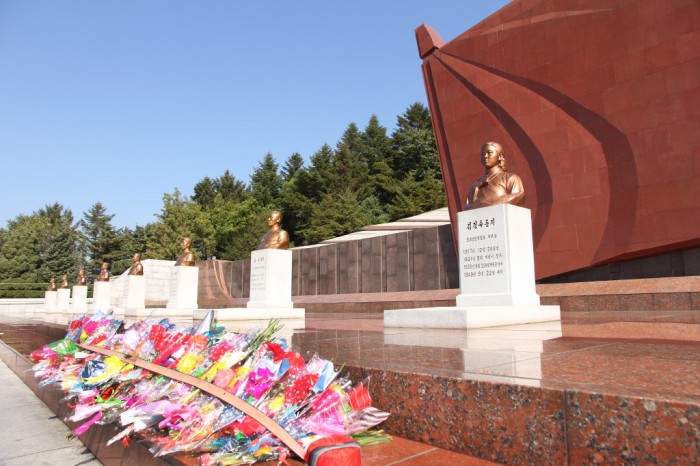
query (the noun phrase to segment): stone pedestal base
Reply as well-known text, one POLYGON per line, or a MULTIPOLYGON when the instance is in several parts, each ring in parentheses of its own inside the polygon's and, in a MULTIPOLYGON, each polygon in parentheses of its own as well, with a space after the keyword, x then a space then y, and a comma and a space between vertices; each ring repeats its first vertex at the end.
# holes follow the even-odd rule
POLYGON ((87 311, 87 286, 81 285, 75 285, 72 289, 72 309, 77 312, 83 312, 87 311))
POLYGON ((252 251, 251 258, 250 299, 246 307, 250 309, 293 309, 293 303, 291 297, 292 269, 292 252, 288 250, 270 249, 252 251))
POLYGON ((460 293, 456 299, 457 307, 494 305, 501 306, 522 305, 531 306, 540 304, 539 297, 536 293, 531 218, 530 210, 508 204, 501 204, 458 213, 458 222, 460 293))
POLYGON ((199 268, 195 266, 173 266, 171 272, 169 300, 166 307, 168 309, 192 310, 197 309, 198 279, 199 268))
POLYGON ((560 320, 560 306, 541 306, 535 287, 534 256, 530 210, 507 204, 501 204, 458 213, 458 222, 460 293, 456 298, 456 308, 443 307, 384 311, 384 327, 435 328, 479 328, 560 320))
POLYGON ((145 309, 145 277, 142 275, 128 275, 124 291, 124 306, 126 310, 132 310, 145 309))
POLYGON ((96 281, 94 284, 93 293, 93 311, 101 311, 106 312, 111 309, 111 282, 96 281))
POLYGON ((59 288, 57 291, 57 310, 62 313, 70 309, 70 289, 66 288, 59 288))
POLYGON ((45 293, 44 306, 47 313, 53 313, 57 312, 57 291, 46 291, 45 293))
POLYGON ((544 305, 536 305, 534 306, 484 306, 454 307, 441 307, 410 309, 388 310, 384 311, 384 327, 424 328, 465 329, 483 328, 510 325, 556 321, 560 320, 560 306, 544 305))

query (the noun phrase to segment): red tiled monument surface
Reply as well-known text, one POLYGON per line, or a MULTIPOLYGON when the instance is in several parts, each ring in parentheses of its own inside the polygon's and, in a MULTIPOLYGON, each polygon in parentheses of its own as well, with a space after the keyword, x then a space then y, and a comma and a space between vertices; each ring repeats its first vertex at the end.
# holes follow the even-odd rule
POLYGON ((532 209, 537 279, 604 263, 700 245, 700 1, 690 0, 516 0, 447 44, 428 25, 418 27, 416 34, 441 162, 450 212, 453 219, 464 204, 469 185, 484 173, 479 161, 480 146, 488 140, 502 143, 511 172, 521 175, 527 191, 526 207, 532 209))

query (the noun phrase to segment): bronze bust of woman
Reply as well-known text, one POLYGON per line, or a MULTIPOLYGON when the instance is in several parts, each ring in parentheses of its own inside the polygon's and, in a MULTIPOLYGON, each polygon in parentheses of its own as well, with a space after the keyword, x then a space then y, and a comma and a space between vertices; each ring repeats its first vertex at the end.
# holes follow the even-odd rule
POLYGON ((481 161, 485 169, 485 175, 478 180, 470 187, 464 209, 468 210, 498 204, 511 204, 523 207, 525 200, 525 191, 519 175, 507 172, 502 146, 495 142, 486 142, 481 149, 481 161))

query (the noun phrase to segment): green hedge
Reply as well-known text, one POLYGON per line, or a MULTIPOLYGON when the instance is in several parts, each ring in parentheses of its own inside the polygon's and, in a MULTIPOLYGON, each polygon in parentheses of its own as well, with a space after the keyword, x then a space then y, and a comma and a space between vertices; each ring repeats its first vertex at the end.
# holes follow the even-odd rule
MULTIPOLYGON (((48 285, 47 283, 0 283, 0 298, 43 298, 48 285)), ((93 286, 89 285, 88 292, 89 294, 93 286)))

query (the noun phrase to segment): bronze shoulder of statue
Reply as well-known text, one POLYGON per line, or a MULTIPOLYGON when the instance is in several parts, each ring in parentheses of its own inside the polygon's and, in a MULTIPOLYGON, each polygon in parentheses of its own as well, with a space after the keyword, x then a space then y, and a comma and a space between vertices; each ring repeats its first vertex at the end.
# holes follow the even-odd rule
POLYGON ((132 265, 128 271, 128 275, 132 275, 139 276, 143 275, 143 266, 140 260, 140 253, 135 253, 132 259, 132 265))
POLYGON ((265 249, 288 249, 289 245, 289 236, 287 232, 281 228, 282 213, 278 211, 272 211, 267 220, 269 231, 264 234, 257 248, 258 250, 265 249))
POLYGON ((180 245, 182 252, 176 261, 175 266, 194 266, 196 261, 195 255, 190 249, 192 245, 192 240, 190 237, 186 237, 182 240, 180 245))
POLYGON ((109 272, 108 267, 109 269, 109 266, 106 262, 101 264, 100 272, 98 276, 97 281, 104 282, 109 282, 110 278, 109 272))
POLYGON ((184 253, 180 255, 176 261, 175 265, 178 266, 194 266, 196 262, 195 256, 194 253, 190 252, 188 253, 184 253))
POLYGON ((463 210, 467 210, 499 204, 510 204, 524 207, 525 199, 525 192, 522 181, 518 175, 506 171, 505 157, 501 145, 494 142, 487 142, 481 148, 481 162, 485 169, 485 175, 472 184, 468 192, 463 210))

